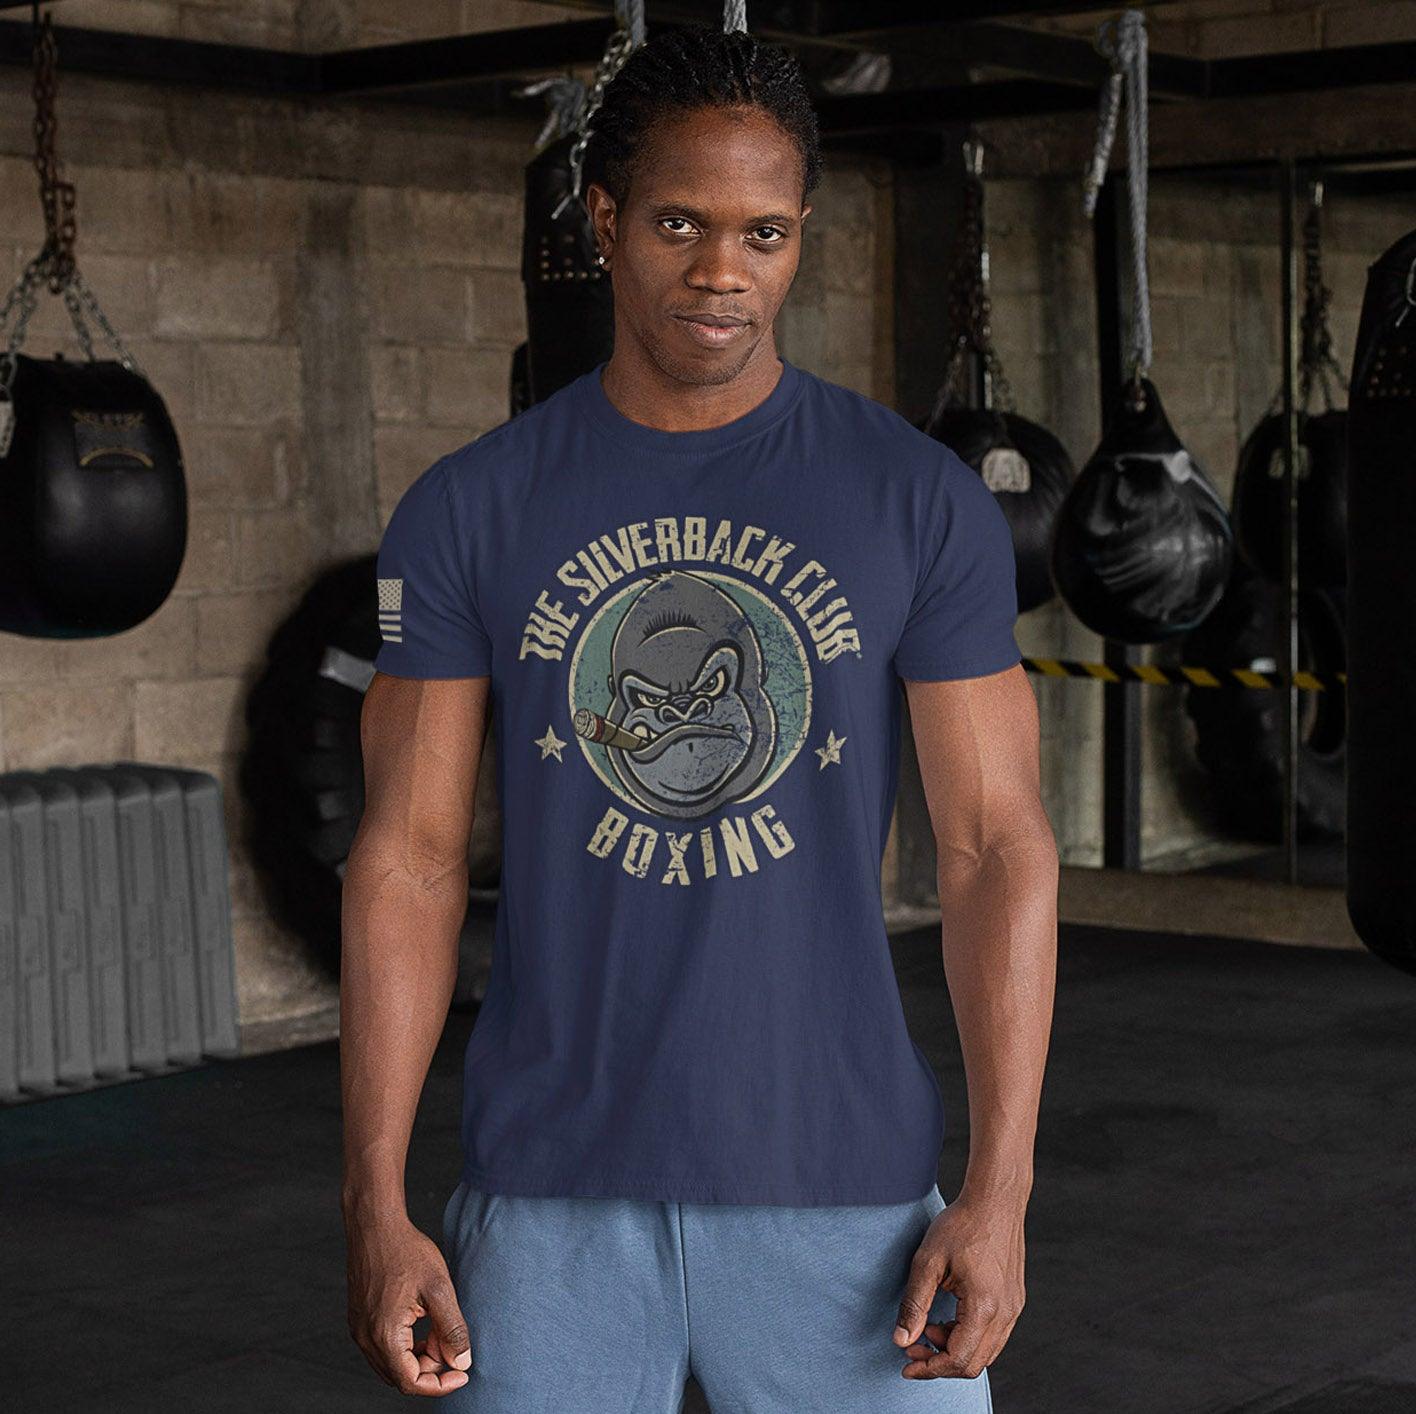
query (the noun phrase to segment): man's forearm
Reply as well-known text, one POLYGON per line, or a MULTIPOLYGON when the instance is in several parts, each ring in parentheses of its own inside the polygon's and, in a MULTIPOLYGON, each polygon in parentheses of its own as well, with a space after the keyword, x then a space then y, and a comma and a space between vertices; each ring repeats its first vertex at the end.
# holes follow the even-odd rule
POLYGON ((367 1216, 405 1213, 404 1167, 418 1099, 445 1022, 456 978, 458 937, 467 906, 466 858, 444 867, 403 859, 370 836, 360 836, 351 852, 344 880, 341 981, 341 1074, 344 1139, 344 1207, 367 1216))
POLYGON ((968 1087, 970 1153, 961 1196, 1026 1200, 1030 1191, 1038 1112, 1055 995, 1058 864, 1054 837, 1045 823, 1019 831, 974 855, 941 856, 938 877, 944 967, 961 1043, 968 1087))

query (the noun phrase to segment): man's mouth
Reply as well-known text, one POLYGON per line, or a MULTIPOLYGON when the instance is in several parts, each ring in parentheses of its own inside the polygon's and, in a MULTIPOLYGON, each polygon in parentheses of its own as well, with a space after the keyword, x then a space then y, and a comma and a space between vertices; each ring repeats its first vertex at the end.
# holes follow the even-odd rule
POLYGON ((745 335, 749 322, 735 316, 711 314, 687 314, 673 316, 678 320, 689 337, 697 344, 709 349, 724 346, 745 335))

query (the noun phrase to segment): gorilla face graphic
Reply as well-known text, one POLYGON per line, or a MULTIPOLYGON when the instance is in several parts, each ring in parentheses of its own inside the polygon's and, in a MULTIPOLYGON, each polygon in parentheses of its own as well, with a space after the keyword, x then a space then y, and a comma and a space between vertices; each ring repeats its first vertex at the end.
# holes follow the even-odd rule
POLYGON ((644 743, 638 750, 614 744, 606 748, 610 762, 628 792, 655 813, 676 818, 696 817, 750 791, 770 764, 777 742, 777 712, 763 685, 767 673, 760 642, 751 621, 728 595, 707 580, 681 570, 654 574, 621 620, 611 644, 611 672, 607 684, 614 699, 605 717, 644 743))

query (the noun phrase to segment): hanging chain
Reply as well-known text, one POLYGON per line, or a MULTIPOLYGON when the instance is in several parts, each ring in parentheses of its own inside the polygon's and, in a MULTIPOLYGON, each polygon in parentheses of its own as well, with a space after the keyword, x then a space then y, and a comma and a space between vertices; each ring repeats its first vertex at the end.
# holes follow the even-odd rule
MULTIPOLYGON (((1303 305, 1300 317, 1300 346, 1296 403, 1300 420, 1310 413, 1315 384, 1321 388, 1326 412, 1334 409, 1333 386, 1345 390, 1347 381, 1334 355, 1330 325, 1331 289, 1324 283, 1321 243, 1321 213, 1323 202, 1323 183, 1314 180, 1310 192, 1310 200, 1302 231, 1304 265, 1303 284, 1303 305)), ((1279 415, 1283 405, 1283 391, 1279 388, 1271 401, 1266 416, 1279 415)))
POLYGON ((1299 362, 1300 390, 1300 407, 1305 412, 1309 410, 1315 381, 1321 388, 1326 411, 1334 410, 1333 382, 1341 389, 1345 381, 1340 367, 1333 353, 1333 340, 1329 320, 1332 293, 1323 280, 1321 240, 1321 218, 1323 190, 1321 181, 1314 183, 1303 231, 1304 257, 1304 303, 1301 319, 1301 354, 1299 362))
POLYGON ((57 48, 50 13, 38 21, 34 51, 34 118, 35 166, 40 180, 40 196, 46 224, 46 243, 41 255, 50 292, 60 295, 75 269, 76 216, 75 211, 76 195, 74 185, 61 179, 56 151, 57 48))
POLYGON ((982 360, 985 386, 981 391, 983 407, 1014 412, 1014 399, 993 341, 982 171, 982 145, 974 138, 965 143, 965 170, 960 235, 949 277, 948 316, 952 339, 950 358, 926 426, 932 426, 950 408, 968 403, 965 373, 970 353, 982 360))
MULTIPOLYGON (((631 22, 618 25, 612 32, 599 61, 580 116, 579 133, 569 152, 572 181, 571 187, 552 211, 552 219, 558 219, 565 208, 581 194, 583 160, 592 130, 590 122, 602 102, 604 91, 637 45, 635 31, 642 21, 635 23, 631 14, 631 22)), ((639 12, 642 17, 642 5, 639 12)))
POLYGON ((0 307, 0 335, 4 335, 4 347, 0 354, 0 405, 7 405, 0 415, 0 427, 13 422, 12 392, 21 351, 43 287, 63 299, 85 358, 91 361, 97 356, 90 324, 95 324, 117 352, 122 366, 141 375, 141 368, 121 340, 78 269, 75 253, 77 234, 75 185, 62 179, 56 147, 58 72, 58 52, 50 14, 39 15, 36 3, 34 33, 34 160, 47 235, 39 254, 29 262, 0 307))
POLYGON ((4 330, 13 312, 18 308, 18 316, 0 355, 0 460, 9 454, 16 421, 13 399, 13 387, 18 368, 18 355, 25 338, 29 323, 37 307, 39 290, 45 280, 37 257, 27 265, 19 280, 0 306, 0 331, 4 330))

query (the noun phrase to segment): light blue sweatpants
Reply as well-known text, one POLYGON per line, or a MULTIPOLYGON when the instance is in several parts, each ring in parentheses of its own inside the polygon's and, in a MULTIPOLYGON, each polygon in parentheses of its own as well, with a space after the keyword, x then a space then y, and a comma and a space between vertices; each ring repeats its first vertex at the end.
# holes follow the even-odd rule
MULTIPOLYGON (((904 1379, 900 1372, 909 1359, 891 1338, 910 1263, 930 1221, 946 1206, 936 1185, 923 1198, 904 1204, 803 1207, 716 1204, 596 1197, 530 1197, 481 1192, 463 1181, 445 1207, 443 1247, 469 1330, 472 1359, 467 1385, 437 1401, 447 1414, 679 1414, 690 1370, 718 1414, 990 1414, 992 1404, 986 1368, 975 1378, 904 1379)), ((953 1319, 957 1298, 941 1290, 931 1309, 932 1322, 953 1319)))

